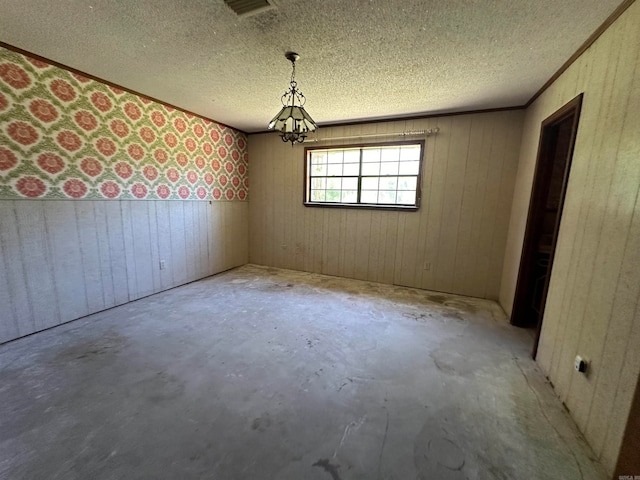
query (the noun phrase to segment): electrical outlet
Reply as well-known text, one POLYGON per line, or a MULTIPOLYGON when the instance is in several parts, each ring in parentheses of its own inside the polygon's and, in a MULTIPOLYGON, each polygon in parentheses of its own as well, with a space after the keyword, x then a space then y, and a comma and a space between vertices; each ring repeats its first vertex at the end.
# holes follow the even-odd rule
POLYGON ((431 270, 431 262, 425 262, 424 265, 424 270, 429 271, 431 270))
POLYGON ((580 373, 586 373, 588 365, 588 362, 579 355, 575 357, 574 366, 575 370, 580 373))
POLYGON ((161 270, 165 269, 166 265, 165 260, 160 260, 160 268, 161 270))

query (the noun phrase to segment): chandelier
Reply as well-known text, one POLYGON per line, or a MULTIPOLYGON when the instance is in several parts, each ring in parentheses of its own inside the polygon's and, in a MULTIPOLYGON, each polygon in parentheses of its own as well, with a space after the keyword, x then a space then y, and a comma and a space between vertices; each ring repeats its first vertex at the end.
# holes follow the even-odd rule
POLYGON ((292 72, 289 90, 285 92, 281 98, 283 107, 268 125, 268 129, 280 132, 281 137, 284 142, 291 142, 292 146, 296 143, 303 143, 306 138, 308 133, 314 131, 318 128, 315 122, 303 108, 307 98, 298 90, 295 78, 295 63, 299 58, 299 54, 292 52, 288 52, 284 55, 292 64, 292 72))

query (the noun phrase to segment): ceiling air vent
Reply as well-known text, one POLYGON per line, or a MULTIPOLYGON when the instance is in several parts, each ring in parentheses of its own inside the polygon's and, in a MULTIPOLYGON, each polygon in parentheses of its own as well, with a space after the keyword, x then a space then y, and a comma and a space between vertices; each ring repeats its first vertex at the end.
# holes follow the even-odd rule
POLYGON ((228 6, 239 16, 250 16, 270 9, 275 8, 275 2, 272 0, 224 0, 224 3, 228 6))

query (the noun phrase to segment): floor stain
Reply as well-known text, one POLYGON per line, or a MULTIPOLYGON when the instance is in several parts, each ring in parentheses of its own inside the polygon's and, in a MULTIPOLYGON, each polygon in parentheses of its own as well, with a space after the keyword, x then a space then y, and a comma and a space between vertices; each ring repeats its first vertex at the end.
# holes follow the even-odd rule
POLYGON ((465 458, 463 453, 459 446, 453 441, 447 438, 441 437, 430 439, 428 446, 429 452, 425 455, 425 459, 431 457, 431 459, 448 470, 457 471, 461 470, 465 464, 465 458))
POLYGON ((354 381, 350 378, 347 378, 348 382, 341 383, 343 384, 338 388, 337 392, 339 392, 346 386, 353 382, 354 381))
POLYGON ((82 342, 80 341, 72 346, 63 350, 57 354, 54 360, 55 363, 65 363, 76 360, 89 360, 109 354, 116 354, 121 351, 126 342, 126 338, 114 332, 108 332, 98 338, 89 340, 82 342))
POLYGON ((428 297, 427 297, 430 301, 435 303, 444 304, 448 299, 448 297, 443 295, 428 295, 428 297))
POLYGON ((449 311, 444 314, 447 318, 449 318, 454 319, 461 322, 465 322, 465 320, 461 313, 457 311, 449 311))
POLYGON ((295 286, 291 283, 269 283, 265 284, 261 283, 255 284, 250 287, 260 291, 273 292, 284 291, 290 289, 291 289, 295 286))
POLYGON ((476 313, 478 308, 467 302, 455 299, 447 299, 446 301, 442 302, 444 306, 456 309, 468 313, 476 313))
POLYGON ((258 417, 253 420, 251 426, 252 430, 256 430, 260 432, 266 431, 271 425, 271 419, 269 413, 265 413, 259 417, 258 417))
POLYGON ((431 355, 432 359, 437 369, 444 373, 449 374, 455 374, 455 368, 444 363, 439 362, 437 358, 432 354, 431 355))
POLYGON ((326 472, 330 474, 333 480, 342 480, 338 472, 339 466, 330 463, 328 459, 320 459, 311 466, 316 467, 322 468, 326 472))
MULTIPOLYGON (((416 480, 430 480, 442 478, 461 480, 465 478, 470 478, 467 470, 476 471, 477 467, 474 463, 475 456, 473 450, 469 448, 469 441, 480 441, 480 437, 469 440, 469 435, 478 432, 469 431, 467 425, 459 421, 460 410, 455 406, 448 406, 440 409, 425 418, 425 422, 414 443, 414 464, 418 474, 416 480)), ((511 478, 522 478, 515 475, 511 478)))
POLYGON ((174 402, 184 395, 185 388, 184 381, 178 377, 163 370, 155 373, 155 375, 150 376, 133 384, 131 390, 132 394, 142 397, 153 403, 174 402))
POLYGON ((412 319, 417 321, 426 319, 432 317, 432 314, 419 313, 406 313, 406 312, 402 314, 404 317, 412 319))

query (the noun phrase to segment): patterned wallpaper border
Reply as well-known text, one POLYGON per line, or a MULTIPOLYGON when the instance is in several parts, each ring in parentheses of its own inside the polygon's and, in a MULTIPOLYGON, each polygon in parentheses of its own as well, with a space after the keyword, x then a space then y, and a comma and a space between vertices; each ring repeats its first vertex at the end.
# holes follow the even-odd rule
POLYGON ((0 199, 86 199, 195 200, 247 200, 249 188, 247 142, 246 135, 234 129, 181 111, 91 79, 28 56, 0 47, 0 199))

